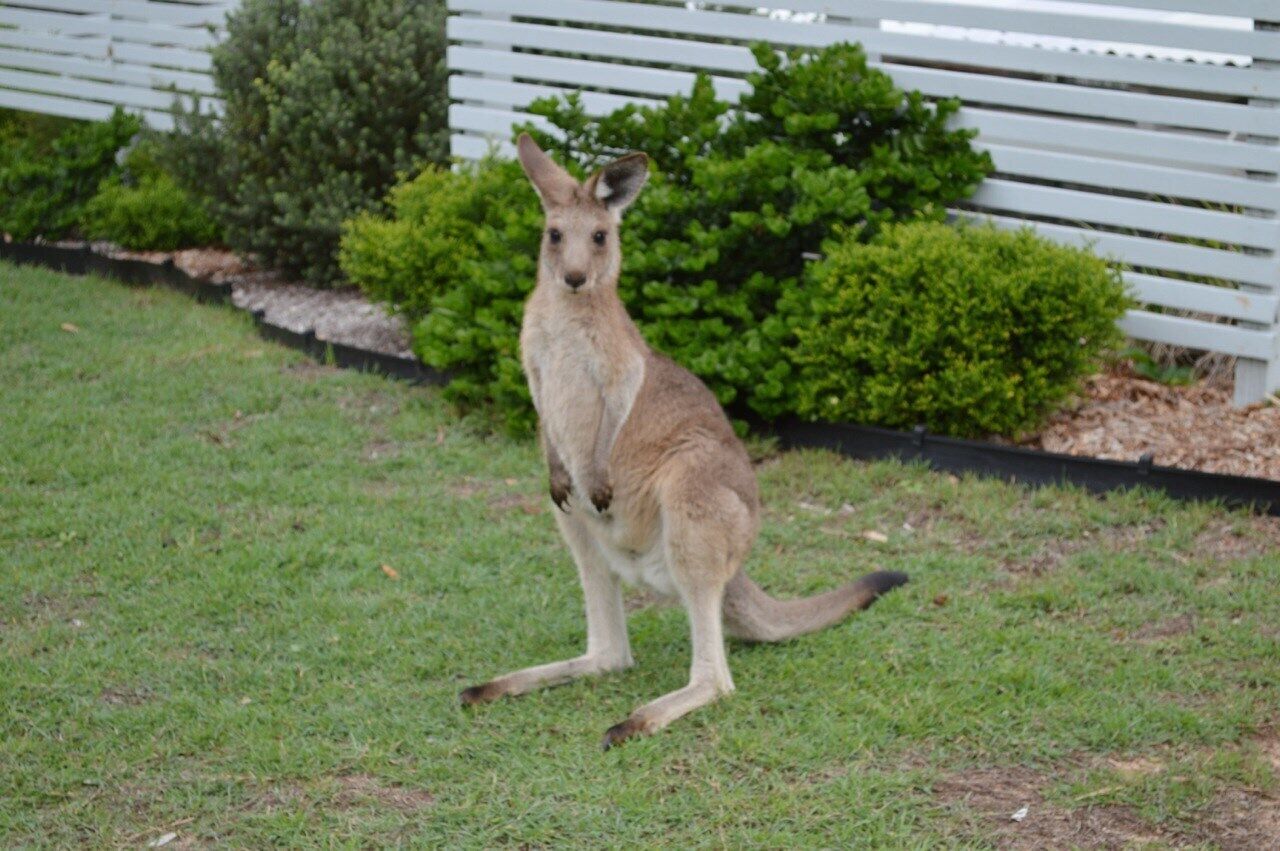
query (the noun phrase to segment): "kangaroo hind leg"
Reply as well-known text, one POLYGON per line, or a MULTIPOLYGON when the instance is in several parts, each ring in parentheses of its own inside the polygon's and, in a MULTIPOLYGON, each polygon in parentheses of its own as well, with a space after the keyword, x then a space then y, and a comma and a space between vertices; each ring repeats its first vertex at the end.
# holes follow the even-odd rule
POLYGON ((555 511, 557 522, 577 564, 584 596, 587 624, 587 648, 584 654, 570 659, 518 670, 480 685, 465 689, 459 698, 464 705, 473 705, 506 696, 520 695, 539 688, 562 684, 583 676, 625 669, 633 665, 619 580, 609 569, 602 553, 580 517, 555 511))
POLYGON ((694 492, 708 502, 690 502, 690 492, 678 493, 676 500, 663 504, 664 546, 669 571, 689 617, 692 657, 688 684, 636 709, 626 720, 607 730, 604 739, 605 749, 632 737, 656 732, 675 720, 735 689, 727 661, 722 619, 722 606, 725 586, 740 564, 751 536, 750 516, 737 496, 726 489, 718 489, 711 494, 694 492))

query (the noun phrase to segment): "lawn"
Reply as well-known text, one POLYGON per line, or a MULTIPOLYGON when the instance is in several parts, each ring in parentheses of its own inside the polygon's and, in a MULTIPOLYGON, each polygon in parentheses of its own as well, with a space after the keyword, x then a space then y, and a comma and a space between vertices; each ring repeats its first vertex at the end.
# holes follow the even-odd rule
POLYGON ((464 712, 459 688, 510 669, 578 654, 585 637, 575 573, 549 514, 544 475, 533 443, 489 436, 480 420, 458 418, 434 391, 318 365, 256 336, 248 317, 171 293, 0 265, 0 846, 133 845, 176 832, 173 845, 859 847, 1139 845, 1269 847, 1280 841, 1280 567, 1278 522, 1136 492, 1098 498, 1072 488, 1033 490, 893 463, 860 464, 815 451, 775 454, 756 446, 767 520, 749 569, 777 595, 811 593, 873 568, 909 571, 913 582, 838 627, 782 645, 730 647, 737 693, 651 737, 602 753, 600 734, 641 703, 685 682, 689 641, 682 611, 631 596, 634 670, 464 712))

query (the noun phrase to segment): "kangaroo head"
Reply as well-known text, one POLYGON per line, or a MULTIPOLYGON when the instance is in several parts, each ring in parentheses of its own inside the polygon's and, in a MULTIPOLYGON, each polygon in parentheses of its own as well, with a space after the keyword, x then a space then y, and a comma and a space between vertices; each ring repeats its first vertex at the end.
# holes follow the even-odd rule
POLYGON ((611 162, 580 183, 542 151, 526 133, 518 139, 518 155, 523 168, 540 197, 546 218, 541 248, 538 281, 539 286, 550 286, 570 296, 616 285, 621 263, 618 227, 622 213, 638 194, 648 177, 647 156, 643 153, 632 153, 611 162))

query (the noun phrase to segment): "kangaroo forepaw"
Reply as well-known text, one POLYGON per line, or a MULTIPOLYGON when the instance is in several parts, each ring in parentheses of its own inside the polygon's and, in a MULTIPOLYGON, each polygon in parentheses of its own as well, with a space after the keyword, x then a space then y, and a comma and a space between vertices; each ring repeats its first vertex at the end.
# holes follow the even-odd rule
POLYGON ((549 492, 554 504, 562 511, 567 512, 567 504, 572 488, 571 478, 566 470, 552 470, 550 475, 549 492))
POLYGON ((608 509, 611 504, 613 496, 613 491, 611 485, 607 482, 601 482, 592 486, 588 495, 591 502, 598 512, 603 512, 608 509))

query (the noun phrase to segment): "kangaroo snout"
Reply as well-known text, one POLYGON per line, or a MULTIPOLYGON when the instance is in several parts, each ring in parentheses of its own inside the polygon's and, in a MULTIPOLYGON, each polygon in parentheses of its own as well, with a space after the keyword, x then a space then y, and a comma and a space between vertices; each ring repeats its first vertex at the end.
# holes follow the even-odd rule
POLYGON ((566 272, 564 276, 564 281, 569 287, 575 291, 585 284, 587 277, 585 273, 580 271, 574 271, 570 272, 566 272))

